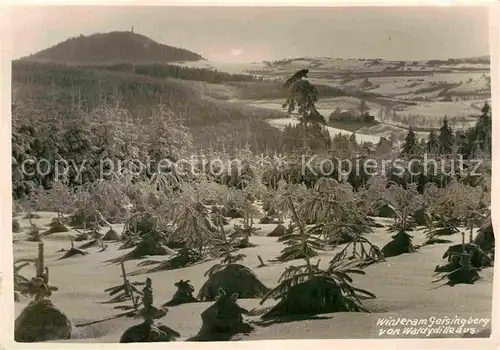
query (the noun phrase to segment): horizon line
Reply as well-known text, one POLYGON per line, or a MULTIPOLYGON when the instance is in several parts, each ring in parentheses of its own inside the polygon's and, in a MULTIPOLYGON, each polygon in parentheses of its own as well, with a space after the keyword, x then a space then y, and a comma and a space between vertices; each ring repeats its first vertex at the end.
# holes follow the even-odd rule
MULTIPOLYGON (((201 55, 205 59, 194 61, 172 61, 175 62, 198 62, 202 61, 218 63, 233 64, 249 64, 269 62, 275 62, 283 60, 317 59, 349 60, 380 60, 390 62, 419 62, 436 60, 439 61, 444 61, 452 59, 459 60, 486 58, 490 59, 491 64, 491 53, 476 54, 475 56, 449 57, 446 59, 429 58, 425 59, 411 60, 389 59, 381 57, 348 57, 316 56, 304 56, 288 57, 284 56, 278 59, 264 58, 259 61, 252 60, 248 61, 229 61, 213 60, 209 59, 201 53, 193 51, 191 49, 169 45, 158 41, 136 31, 128 30, 113 30, 106 32, 97 32, 90 34, 81 34, 78 36, 68 37, 64 40, 33 53, 16 58, 12 56, 12 61, 21 60, 37 54, 45 50, 49 49, 66 41, 72 39, 76 39, 80 36, 89 37, 100 34, 108 34, 116 32, 129 33, 142 36, 151 40, 158 44, 185 50, 201 55)), ((171 63, 173 62, 165 62, 165 64, 171 63)))

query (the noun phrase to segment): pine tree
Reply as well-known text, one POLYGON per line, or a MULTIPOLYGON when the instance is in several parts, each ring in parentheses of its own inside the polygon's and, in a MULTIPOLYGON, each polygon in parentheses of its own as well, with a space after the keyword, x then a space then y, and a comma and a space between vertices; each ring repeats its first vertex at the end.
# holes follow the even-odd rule
POLYGON ((443 154, 450 154, 452 151, 455 141, 454 134, 451 128, 448 123, 447 117, 445 117, 443 121, 443 125, 440 129, 439 139, 440 145, 440 153, 443 154))
POLYGON ((420 155, 424 153, 426 149, 426 143, 425 139, 420 139, 419 141, 418 139, 415 147, 413 151, 413 154, 416 155, 420 155))
POLYGON ((402 148, 402 154, 408 155, 412 155, 416 149, 417 143, 418 142, 416 136, 415 131, 414 133, 413 128, 410 127, 404 141, 402 148))
POLYGON ((455 135, 457 150, 457 154, 464 156, 468 155, 469 151, 469 147, 467 137, 464 131, 458 130, 455 135))
POLYGON ((434 130, 429 133, 428 138, 426 144, 426 148, 428 153, 434 154, 438 153, 440 145, 439 142, 438 138, 434 130))
POLYGON ((303 124, 299 124, 293 125, 289 124, 285 128, 283 133, 284 137, 283 146, 284 151, 292 151, 298 148, 306 146, 313 151, 321 149, 327 149, 331 147, 332 143, 332 139, 327 129, 323 128, 317 124, 311 124, 307 125, 303 124))
POLYGON ((317 111, 315 104, 318 100, 318 92, 315 86, 308 81, 304 75, 304 77, 296 78, 297 72, 289 81, 291 82, 295 80, 288 88, 288 96, 286 101, 282 107, 288 109, 288 113, 291 114, 296 108, 302 122, 306 124, 313 123, 326 124, 326 119, 317 111))
POLYGON ((492 138, 492 127, 491 112, 491 108, 486 101, 482 109, 482 113, 477 122, 475 127, 476 131, 476 141, 478 145, 478 148, 485 152, 491 152, 492 138))

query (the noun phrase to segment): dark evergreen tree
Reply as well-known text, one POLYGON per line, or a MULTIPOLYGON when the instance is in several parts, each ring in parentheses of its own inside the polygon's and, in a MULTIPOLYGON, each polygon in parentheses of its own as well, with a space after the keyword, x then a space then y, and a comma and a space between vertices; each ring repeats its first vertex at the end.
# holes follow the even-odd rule
POLYGON ((492 131, 491 108, 490 106, 486 101, 482 109, 482 113, 477 122, 475 127, 476 131, 476 139, 477 147, 484 152, 491 152, 492 138, 492 131))
POLYGON ((285 83, 284 88, 288 88, 288 94, 286 102, 281 106, 284 108, 288 108, 288 113, 292 113, 297 107, 297 111, 303 123, 315 123, 326 124, 326 120, 316 109, 315 104, 318 100, 318 92, 315 86, 307 80, 304 74, 298 74, 298 71, 292 78, 288 79, 286 85, 285 83))
POLYGON ((426 144, 426 149, 428 153, 435 154, 439 152, 440 144, 437 136, 434 130, 429 133, 428 138, 426 144))
POLYGON ((443 121, 443 125, 440 129, 439 139, 440 147, 440 154, 444 154, 446 155, 451 153, 453 149, 455 143, 455 139, 453 131, 449 125, 448 122, 447 118, 445 117, 443 121))
POLYGON ((365 155, 353 160, 354 168, 348 173, 347 182, 352 185, 354 190, 356 191, 362 187, 367 186, 370 178, 376 173, 377 169, 373 169, 365 165, 369 159, 365 155))
POLYGON ((427 143, 425 139, 423 138, 419 140, 418 147, 418 153, 421 154, 425 152, 426 152, 427 147, 427 143))
POLYGON ((306 147, 313 151, 330 148, 332 144, 332 140, 329 133, 325 128, 318 124, 300 124, 292 125, 290 124, 285 127, 283 134, 283 147, 284 151, 289 152, 302 147, 306 147))
POLYGON ((414 157, 418 157, 420 158, 422 154, 426 151, 426 142, 424 139, 420 139, 420 140, 417 138, 416 144, 411 153, 412 156, 414 157))
POLYGON ((458 130, 455 135, 457 150, 457 154, 459 154, 465 157, 467 157, 469 152, 469 145, 466 133, 462 130, 458 130))
POLYGON ((405 155, 413 155, 416 150, 417 145, 418 141, 415 133, 411 127, 410 127, 406 136, 403 144, 401 153, 405 155))

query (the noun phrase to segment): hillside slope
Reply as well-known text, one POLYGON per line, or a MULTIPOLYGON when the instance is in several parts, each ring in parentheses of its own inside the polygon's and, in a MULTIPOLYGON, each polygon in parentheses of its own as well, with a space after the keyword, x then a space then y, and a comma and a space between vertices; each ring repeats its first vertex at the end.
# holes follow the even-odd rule
POLYGON ((39 115, 41 119, 41 125, 47 125, 50 118, 68 118, 78 115, 77 110, 89 111, 106 106, 112 107, 118 105, 128 111, 134 120, 140 119, 142 124, 154 114, 160 104, 164 104, 177 116, 183 119, 184 126, 188 127, 193 137, 194 148, 198 149, 216 145, 230 149, 249 143, 257 153, 266 149, 279 150, 281 132, 268 124, 265 119, 283 117, 283 113, 229 102, 217 100, 211 96, 217 94, 228 94, 222 90, 223 85, 215 85, 223 91, 213 91, 214 87, 201 81, 191 81, 169 78, 161 78, 121 72, 106 71, 78 66, 78 67, 49 63, 14 61, 12 69, 13 102, 25 106, 23 114, 18 116, 19 111, 15 108, 12 119, 27 122, 39 115))
POLYGON ((67 39, 67 40, 30 56, 22 58, 22 60, 44 61, 85 64, 100 63, 157 63, 179 61, 192 61, 205 60, 202 56, 196 53, 183 49, 160 44, 145 36, 130 32, 116 32, 94 34, 89 36, 82 36, 67 39))

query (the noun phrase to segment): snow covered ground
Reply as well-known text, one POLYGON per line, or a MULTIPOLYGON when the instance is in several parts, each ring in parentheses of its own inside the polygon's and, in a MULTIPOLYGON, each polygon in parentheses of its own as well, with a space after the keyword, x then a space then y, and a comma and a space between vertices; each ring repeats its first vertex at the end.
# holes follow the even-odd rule
MULTIPOLYGON (((255 330, 247 336, 241 336, 241 340, 298 339, 334 339, 379 338, 375 324, 377 318, 390 316, 397 317, 426 318, 432 316, 442 317, 456 314, 463 317, 470 316, 492 318, 493 268, 481 270, 482 279, 473 285, 459 285, 434 289, 437 285, 432 283, 434 266, 443 263, 442 256, 448 245, 436 244, 421 248, 418 252, 389 258, 387 262, 368 267, 364 276, 354 275, 354 286, 368 290, 376 295, 377 299, 365 301, 363 305, 373 313, 357 313, 341 312, 310 319, 262 326, 254 324, 255 330)), ((102 303, 110 299, 104 290, 122 282, 120 265, 108 265, 105 261, 126 253, 130 250, 118 250, 120 243, 107 242, 109 248, 100 253, 98 247, 87 249, 87 255, 58 260, 64 254, 60 249, 69 249, 71 238, 76 236, 78 232, 71 230, 64 233, 54 234, 45 237, 45 263, 50 269, 50 284, 58 287, 51 298, 55 306, 68 315, 74 325, 103 319, 122 312, 113 308, 115 304, 102 303)), ((265 237, 277 225, 257 224, 261 230, 249 239, 257 247, 244 249, 246 257, 242 263, 252 269, 262 283, 269 287, 275 287, 285 268, 298 262, 272 263, 267 261, 276 258, 283 246, 275 237, 265 237), (267 263, 265 267, 257 268, 259 255, 267 263)), ((129 277, 131 282, 144 282, 147 276, 152 279, 154 291, 154 305, 158 307, 170 299, 176 290, 174 283, 182 279, 189 279, 197 292, 206 279, 203 273, 217 262, 213 260, 176 270, 164 271, 129 277)), ((117 343, 125 329, 141 322, 138 318, 123 318, 74 328, 71 339, 56 343, 117 343)), ((195 335, 201 327, 201 313, 213 303, 209 302, 199 302, 170 307, 167 314, 160 321, 181 334, 179 342, 195 335)), ((14 234, 14 258, 35 258, 37 253, 37 242, 26 242, 29 221, 17 216, 24 232, 14 234)), ((371 242, 381 247, 392 239, 384 226, 367 235, 371 242)), ((334 250, 321 253, 310 261, 315 265, 321 259, 321 267, 325 267, 343 245, 334 250)), ((33 220, 40 227, 46 227, 56 213, 43 212, 40 219, 33 220)), ((240 299, 237 304, 248 309, 261 307, 258 299, 240 299)), ((125 262, 126 271, 131 272, 141 268, 136 265, 145 259, 125 262)), ((421 231, 412 231, 414 245, 423 243, 425 236, 421 231)), ((31 301, 23 297, 20 302, 15 303, 15 316, 31 301)), ((35 269, 29 266, 21 271, 22 276, 32 277, 35 269)), ((461 241, 460 233, 449 237, 455 244, 461 241)), ((391 219, 375 218, 383 225, 391 224, 391 219)), ((120 233, 124 225, 113 225, 116 231, 120 233)), ((257 317, 246 317, 249 322, 259 321, 257 317)), ((233 219, 230 224, 240 223, 241 219, 233 219)), ((270 300, 264 306, 272 305, 276 301, 270 300)), ((159 256, 154 260, 164 260, 167 258, 159 256)))
MULTIPOLYGON (((299 120, 294 118, 280 118, 278 119, 269 119, 268 122, 272 125, 282 129, 283 128, 290 124, 294 125, 299 123, 299 120)), ((358 143, 369 142, 376 144, 379 142, 380 138, 381 137, 367 134, 355 133, 356 140, 358 143)), ((341 134, 349 136, 353 134, 353 132, 328 126, 324 127, 327 129, 332 137, 338 134, 341 134)))

